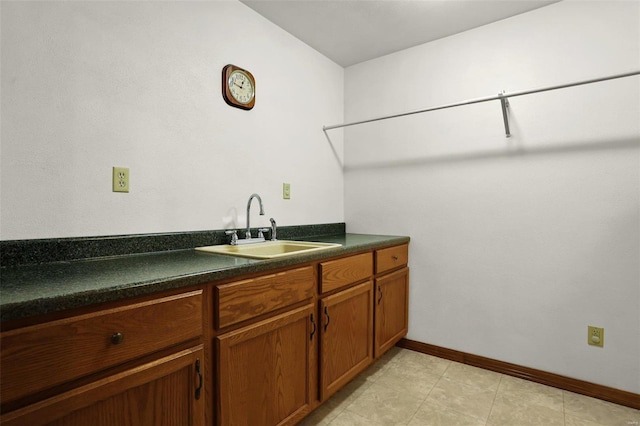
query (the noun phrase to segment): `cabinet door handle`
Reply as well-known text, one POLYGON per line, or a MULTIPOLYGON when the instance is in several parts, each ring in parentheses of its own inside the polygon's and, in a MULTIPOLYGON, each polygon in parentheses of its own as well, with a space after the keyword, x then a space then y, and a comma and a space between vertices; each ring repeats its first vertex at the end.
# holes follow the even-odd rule
POLYGON ((377 302, 379 305, 382 299, 383 295, 382 291, 381 286, 378 286, 379 297, 377 302))
POLYGON ((310 340, 313 340, 313 337, 316 331, 316 325, 315 323, 313 314, 310 314, 310 321, 313 327, 313 328, 310 335, 310 340))
POLYGON ((203 379, 201 370, 200 366, 200 362, 199 358, 197 358, 195 364, 195 370, 198 376, 198 385, 195 391, 195 399, 198 400, 200 399, 202 387, 203 385, 203 379))
POLYGON ((328 311, 328 307, 326 306, 324 307, 324 311, 326 318, 326 322, 324 325, 324 330, 326 331, 328 326, 330 322, 330 317, 328 311))

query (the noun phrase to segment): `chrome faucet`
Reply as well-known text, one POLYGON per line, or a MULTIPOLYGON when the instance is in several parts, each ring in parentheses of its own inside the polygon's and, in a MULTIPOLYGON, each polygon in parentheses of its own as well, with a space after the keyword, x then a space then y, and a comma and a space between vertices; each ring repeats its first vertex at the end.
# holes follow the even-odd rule
POLYGON ((251 239, 250 222, 250 209, 253 198, 257 198, 260 208, 260 215, 265 215, 264 211, 262 201, 260 196, 256 193, 255 193, 250 196, 250 197, 247 204, 247 218, 246 223, 247 221, 247 227, 245 237, 247 240, 251 239))

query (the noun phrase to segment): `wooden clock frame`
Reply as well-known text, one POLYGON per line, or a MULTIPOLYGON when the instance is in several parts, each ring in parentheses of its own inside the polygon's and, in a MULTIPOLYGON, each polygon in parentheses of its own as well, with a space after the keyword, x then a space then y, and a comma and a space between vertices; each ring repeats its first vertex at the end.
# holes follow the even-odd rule
POLYGON ((256 97, 255 93, 256 89, 255 78, 250 72, 246 70, 231 64, 229 64, 222 68, 222 92, 223 98, 228 105, 245 110, 251 110, 254 106, 256 97), (248 77, 254 89, 254 95, 250 102, 246 103, 241 103, 232 96, 228 86, 228 80, 231 74, 236 71, 240 71, 248 77))

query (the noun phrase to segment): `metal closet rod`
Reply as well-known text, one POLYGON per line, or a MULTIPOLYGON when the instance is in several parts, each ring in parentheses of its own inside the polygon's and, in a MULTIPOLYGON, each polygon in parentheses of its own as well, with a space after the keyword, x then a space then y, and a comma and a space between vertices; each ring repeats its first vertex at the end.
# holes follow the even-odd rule
POLYGON ((323 126, 323 131, 356 125, 399 117, 444 109, 467 105, 497 100, 501 100, 506 136, 510 136, 506 111, 506 107, 508 107, 508 98, 543 92, 599 82, 628 77, 636 75, 640 75, 640 71, 635 71, 613 75, 605 77, 586 80, 571 83, 552 86, 537 89, 520 91, 509 93, 501 93, 497 95, 473 99, 414 111, 390 115, 358 121, 328 126, 323 126))

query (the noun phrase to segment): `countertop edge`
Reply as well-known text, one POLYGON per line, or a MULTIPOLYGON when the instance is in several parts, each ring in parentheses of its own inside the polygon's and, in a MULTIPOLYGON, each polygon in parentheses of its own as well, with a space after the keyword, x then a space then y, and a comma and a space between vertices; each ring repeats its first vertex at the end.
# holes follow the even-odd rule
MULTIPOLYGON (((345 234, 342 238, 350 235, 364 238, 371 237, 376 237, 375 241, 365 241, 330 249, 324 251, 298 255, 280 259, 258 260, 237 266, 174 276, 169 276, 159 279, 138 282, 120 283, 89 291, 69 293, 54 297, 35 297, 30 300, 13 303, 1 303, 0 308, 0 322, 5 323, 11 321, 100 304, 124 299, 150 295, 156 293, 205 284, 213 281, 217 281, 250 274, 268 271, 350 254, 402 244, 409 243, 410 238, 402 236, 378 236, 363 234, 345 234)), ((314 238, 313 241, 328 241, 335 240, 339 236, 314 238)), ((192 251, 193 249, 174 250, 173 253, 192 251)))

